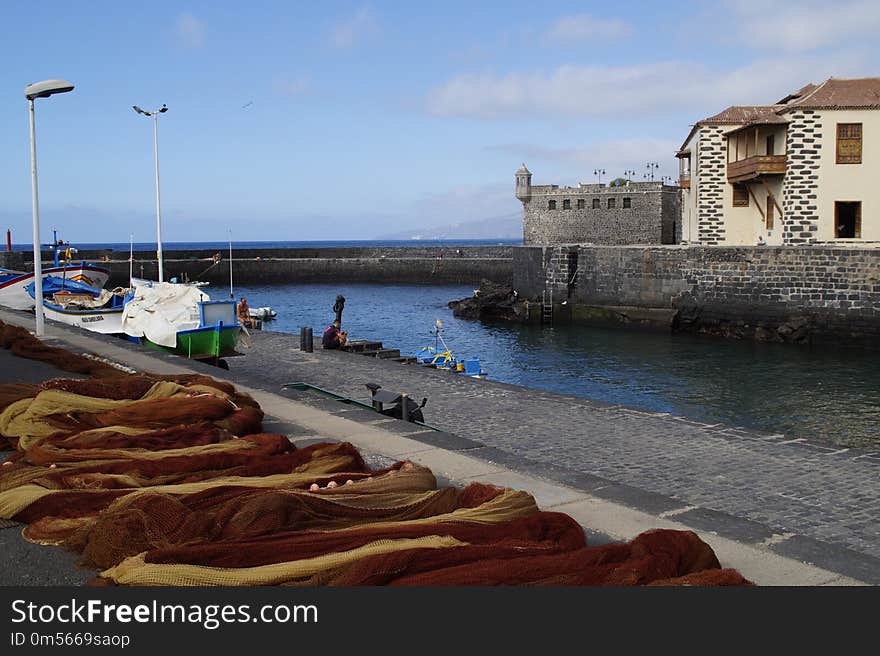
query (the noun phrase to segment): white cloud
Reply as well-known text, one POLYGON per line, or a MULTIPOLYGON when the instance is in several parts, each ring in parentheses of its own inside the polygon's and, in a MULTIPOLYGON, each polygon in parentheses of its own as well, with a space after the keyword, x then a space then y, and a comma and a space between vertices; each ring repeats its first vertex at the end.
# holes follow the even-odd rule
POLYGON ((715 71, 698 62, 672 61, 624 66, 591 65, 587 66, 563 65, 551 72, 513 72, 501 77, 491 73, 469 73, 460 75, 429 91, 426 98, 426 110, 434 115, 478 118, 532 118, 554 116, 583 117, 619 117, 652 116, 684 111, 696 116, 708 111, 714 113, 731 104, 757 104, 772 103, 790 91, 833 75, 839 77, 864 71, 865 58, 857 54, 818 57, 776 57, 731 70, 715 71))
POLYGON ((200 48, 204 45, 205 35, 205 29, 203 23, 190 13, 183 13, 178 16, 175 24, 174 33, 176 41, 181 47, 192 49, 200 48))
POLYGON ((834 2, 802 0, 778 0, 770 4, 764 0, 727 0, 735 18, 732 24, 739 27, 739 35, 748 45, 764 49, 791 51, 806 51, 828 46, 850 44, 853 39, 865 38, 870 39, 865 45, 873 42, 880 27, 880 4, 874 0, 839 0, 834 2))
POLYGON ((630 25, 618 19, 605 19, 597 18, 589 14, 580 14, 559 18, 553 23, 545 34, 545 40, 555 43, 573 43, 585 40, 598 39, 613 39, 626 37, 633 31, 630 25))
POLYGON ((661 167, 655 171, 655 179, 663 175, 677 176, 678 172, 674 156, 679 144, 671 140, 651 137, 617 139, 565 148, 525 143, 492 146, 488 149, 511 154, 511 162, 525 162, 533 173, 535 184, 573 184, 579 182, 596 182, 593 170, 604 169, 606 173, 601 178, 605 182, 622 175, 627 170, 636 170, 636 175, 631 178, 640 182, 649 162, 657 162, 661 167), (553 180, 541 175, 541 163, 549 164, 551 169, 574 172, 578 179, 565 181, 553 180))
POLYGON ((335 25, 330 31, 330 41, 333 46, 339 48, 347 48, 351 47, 361 40, 375 34, 379 29, 371 10, 366 6, 360 8, 353 14, 335 25))

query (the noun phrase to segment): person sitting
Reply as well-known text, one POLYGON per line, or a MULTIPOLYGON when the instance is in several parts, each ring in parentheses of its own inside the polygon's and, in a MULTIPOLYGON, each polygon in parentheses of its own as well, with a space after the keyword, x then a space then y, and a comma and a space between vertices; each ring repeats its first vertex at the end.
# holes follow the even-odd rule
POLYGON ((244 326, 249 328, 253 328, 253 321, 250 315, 250 310, 245 297, 242 297, 237 307, 237 316, 240 323, 244 326))
POLYGON ((332 324, 325 329, 322 338, 322 345, 324 349, 340 349, 345 345, 347 338, 347 331, 341 331, 341 322, 338 320, 334 320, 332 324))
POLYGON ((762 246, 766 245, 766 241, 764 239, 763 235, 759 235, 758 239, 757 240, 757 244, 758 246, 762 246))

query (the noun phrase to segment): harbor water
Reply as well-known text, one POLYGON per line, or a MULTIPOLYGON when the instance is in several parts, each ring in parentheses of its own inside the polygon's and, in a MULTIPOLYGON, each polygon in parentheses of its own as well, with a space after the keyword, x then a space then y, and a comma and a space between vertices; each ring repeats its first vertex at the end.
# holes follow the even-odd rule
MULTIPOLYGON (((433 343, 432 329, 437 319, 443 323, 443 337, 457 357, 477 356, 492 380, 685 417, 711 423, 720 423, 844 446, 880 447, 880 353, 850 349, 746 342, 701 336, 574 326, 547 327, 455 319, 446 303, 472 295, 473 288, 454 286, 303 284, 235 287, 235 298, 246 297, 251 308, 270 306, 278 312, 277 319, 264 323, 264 329, 299 334, 301 327, 311 327, 317 338, 334 317, 333 308, 337 294, 346 297, 342 327, 349 331, 349 338, 382 341, 385 348, 399 348, 402 355, 414 355, 419 348, 433 343)), ((219 288, 208 289, 213 299, 227 298, 230 292, 219 288)))

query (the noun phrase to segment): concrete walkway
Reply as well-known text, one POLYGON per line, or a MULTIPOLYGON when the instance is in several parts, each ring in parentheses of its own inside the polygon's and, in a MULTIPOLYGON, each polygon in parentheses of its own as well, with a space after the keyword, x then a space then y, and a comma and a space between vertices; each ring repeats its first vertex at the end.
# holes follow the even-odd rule
MULTIPOLYGON (((880 583, 880 561, 867 554, 788 531, 779 532, 741 515, 730 514, 575 468, 577 458, 565 450, 544 443, 540 436, 555 432, 560 415, 542 413, 536 417, 525 403, 528 397, 560 406, 597 408, 591 425, 601 428, 624 420, 626 429, 653 439, 654 417, 640 413, 484 381, 474 381, 438 372, 336 352, 300 353, 297 336, 264 333, 255 335, 247 357, 231 359, 229 372, 64 326, 47 325, 47 341, 78 353, 89 352, 136 369, 165 373, 195 371, 230 381, 255 397, 267 414, 266 430, 285 432, 298 444, 318 439, 345 439, 361 449, 372 463, 383 464, 391 460, 408 459, 431 468, 437 475, 457 485, 478 480, 530 491, 543 509, 565 512, 585 526, 591 543, 630 539, 648 528, 694 529, 715 550, 723 566, 735 568, 759 585, 851 585, 880 583), (456 432, 429 430, 305 392, 282 390, 280 384, 298 380, 346 392, 363 401, 369 398, 363 384, 374 380, 388 389, 431 397, 426 412, 429 423, 440 423, 456 432), (549 463, 489 444, 492 438, 499 444, 514 437, 544 453, 549 463), (446 412, 443 405, 453 402, 426 389, 434 382, 453 395, 455 407, 446 412), (466 422, 471 430, 459 430, 452 420, 466 422), (414 386, 421 379, 425 390, 414 386), (530 434, 536 425, 542 432, 530 434), (461 401, 471 399, 470 408, 461 401)), ((736 451, 735 445, 754 443, 722 427, 711 427, 709 445, 690 444, 697 452, 736 451)), ((606 446, 621 469, 650 469, 650 455, 642 454, 634 459, 625 443, 606 446)), ((693 479, 693 489, 712 479, 701 465, 717 461, 694 455, 677 468, 693 479)), ((26 314, 0 310, 2 321, 31 328, 34 320, 26 314)), ((731 481, 733 487, 746 486, 739 494, 750 494, 746 481, 731 481)), ((876 476, 869 489, 877 496, 876 476)), ((761 477, 760 467, 751 471, 752 477, 761 477)), ((880 544, 880 537, 875 532, 873 546, 880 544)), ((802 452, 788 448, 791 458, 802 452)), ((663 417, 687 427, 690 423, 663 417)), ((668 453, 665 460, 674 461, 675 453, 668 453)), ((806 461, 815 456, 804 451, 806 461)))

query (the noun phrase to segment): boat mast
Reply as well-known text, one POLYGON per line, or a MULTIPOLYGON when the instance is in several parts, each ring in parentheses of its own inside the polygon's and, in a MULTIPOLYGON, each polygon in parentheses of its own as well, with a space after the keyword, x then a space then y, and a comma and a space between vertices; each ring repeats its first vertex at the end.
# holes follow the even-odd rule
POLYGON ((229 229, 229 265, 230 287, 230 299, 234 299, 233 284, 233 269, 232 246, 232 240, 231 229, 229 229))
POLYGON ((133 288, 133 232, 130 235, 130 247, 129 270, 130 276, 129 284, 129 288, 133 288))

